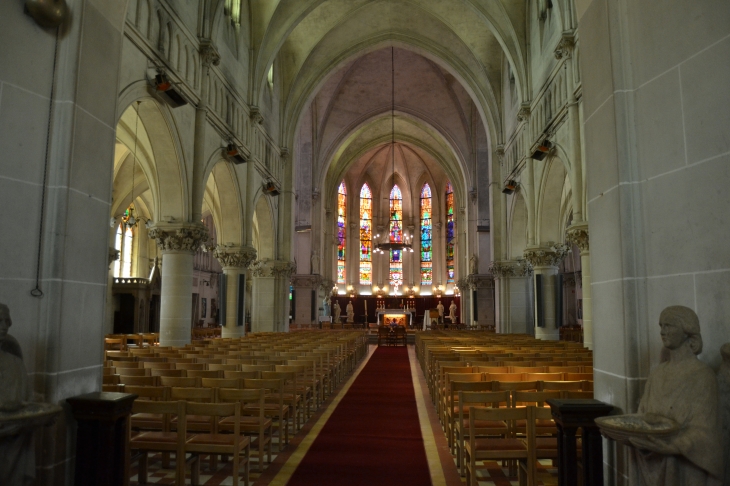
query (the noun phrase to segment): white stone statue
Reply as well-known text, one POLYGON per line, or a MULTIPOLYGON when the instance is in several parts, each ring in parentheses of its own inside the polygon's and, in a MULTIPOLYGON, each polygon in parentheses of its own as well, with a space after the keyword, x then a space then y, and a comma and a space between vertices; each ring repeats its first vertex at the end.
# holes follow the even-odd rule
POLYGON ((452 323, 452 324, 456 324, 457 319, 456 312, 457 311, 457 307, 454 301, 452 299, 452 302, 449 308, 449 316, 448 316, 452 323))
POLYGON ((723 439, 723 446, 724 456, 723 460, 724 466, 724 479, 722 484, 730 485, 730 342, 724 344, 721 348, 722 363, 718 371, 717 375, 719 399, 719 411, 721 427, 721 436, 723 439))
POLYGON ((470 273, 473 274, 478 274, 478 258, 476 254, 473 254, 470 259, 470 273))
POLYGON ((346 307, 347 323, 354 323, 354 310, 353 306, 352 301, 349 301, 346 307))
MULTIPOLYGON (((22 352, 17 340, 8 334, 8 330, 12 323, 8 306, 0 303, 0 413, 19 411, 32 397, 32 391, 28 382, 27 371, 23 363, 22 352)), ((4 485, 12 486, 34 484, 35 472, 35 462, 32 431, 24 429, 20 425, 0 426, 0 482, 4 485)))
POLYGON ((310 260, 311 264, 311 274, 319 274, 319 270, 320 260, 317 250, 313 250, 311 256, 310 260))
POLYGON ((340 322, 341 307, 340 307, 339 303, 336 299, 333 306, 333 322, 338 323, 340 322))
POLYGON ((722 452, 717 409, 718 397, 716 376, 712 369, 697 358, 702 349, 702 342, 698 317, 692 309, 682 306, 671 306, 663 310, 660 316, 661 337, 668 358, 650 373, 639 407, 639 414, 654 414, 675 421, 681 429, 676 434, 663 437, 648 435, 630 438, 630 442, 634 447, 639 471, 644 485, 689 486, 720 485, 723 472, 722 452))
POLYGON ((439 323, 443 323, 444 313, 444 307, 440 300, 437 305, 438 315, 439 313, 438 321, 439 323))

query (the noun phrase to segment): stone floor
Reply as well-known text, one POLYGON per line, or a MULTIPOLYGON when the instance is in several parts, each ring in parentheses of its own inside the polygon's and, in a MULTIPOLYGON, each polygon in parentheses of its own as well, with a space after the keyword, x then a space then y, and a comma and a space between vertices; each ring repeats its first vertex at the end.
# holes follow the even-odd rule
MULTIPOLYGON (((276 486, 284 486, 326 421, 362 368, 367 360, 365 358, 358 368, 325 402, 298 433, 291 437, 289 446, 279 453, 273 452, 271 464, 265 464, 264 472, 256 472, 257 458, 251 460, 250 484, 257 486, 271 485, 276 486)), ((409 346, 414 387, 423 437, 433 486, 460 486, 466 482, 465 478, 460 477, 456 467, 455 458, 450 454, 444 433, 428 394, 426 383, 415 356, 413 348, 409 346)), ((519 483, 516 477, 509 477, 507 468, 503 468, 493 460, 481 464, 487 467, 479 472, 478 486, 517 486, 519 483)), ((209 470, 208 459, 204 455, 200 471, 200 484, 205 486, 232 485, 231 464, 219 461, 215 471, 209 470)), ((162 469, 161 454, 151 455, 148 464, 148 484, 174 484, 174 458, 171 462, 171 469, 162 469)), ((557 485, 557 469, 548 461, 541 461, 538 477, 538 486, 548 486, 557 485)), ((136 460, 131 467, 130 485, 138 486, 136 460)), ((273 449, 275 452, 278 439, 275 435, 273 449)), ((190 484, 189 468, 186 477, 186 484, 190 484)), ((371 353, 376 347, 371 345, 370 349, 371 353)), ((239 484, 243 484, 242 472, 239 484)))

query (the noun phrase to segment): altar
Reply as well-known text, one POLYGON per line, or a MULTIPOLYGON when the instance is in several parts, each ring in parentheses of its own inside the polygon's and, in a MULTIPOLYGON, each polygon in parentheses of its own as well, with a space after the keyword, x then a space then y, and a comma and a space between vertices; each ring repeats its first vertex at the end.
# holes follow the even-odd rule
POLYGON ((412 326, 415 315, 415 310, 411 309, 404 310, 395 308, 397 309, 378 309, 376 313, 376 320, 378 325, 391 325, 395 319, 396 324, 407 328, 412 326))

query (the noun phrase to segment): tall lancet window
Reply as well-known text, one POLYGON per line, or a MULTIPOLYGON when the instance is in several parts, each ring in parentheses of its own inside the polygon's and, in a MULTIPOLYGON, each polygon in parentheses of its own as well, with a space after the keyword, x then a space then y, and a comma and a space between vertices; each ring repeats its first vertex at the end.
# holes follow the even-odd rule
POLYGON ((432 198, 430 186, 426 182, 422 188, 420 198, 421 237, 421 265, 420 269, 421 273, 421 285, 432 285, 433 281, 432 254, 432 198))
POLYGON ((114 263, 114 277, 121 278, 128 278, 132 277, 132 264, 134 237, 134 232, 133 228, 129 227, 122 223, 117 228, 115 240, 115 248, 119 253, 119 258, 114 263))
POLYGON ((345 279, 346 251, 346 201, 347 197, 345 184, 343 180, 338 188, 337 205, 337 239, 338 243, 337 252, 338 257, 337 272, 337 284, 343 284, 347 281, 345 279))
POLYGON ((360 284, 367 285, 372 284, 372 194, 367 182, 362 187, 360 193, 360 284))
POLYGON ((454 197, 452 184, 447 181, 446 190, 446 257, 447 283, 454 283, 455 273, 454 271, 455 235, 454 197))
MULTIPOLYGON (((389 241, 392 243, 401 243, 403 239, 402 219, 403 215, 402 206, 402 193, 398 186, 394 185, 390 193, 390 210, 389 233, 389 241)), ((403 284, 403 272, 402 251, 398 250, 391 250, 390 255, 390 264, 389 279, 390 285, 396 289, 403 284)))

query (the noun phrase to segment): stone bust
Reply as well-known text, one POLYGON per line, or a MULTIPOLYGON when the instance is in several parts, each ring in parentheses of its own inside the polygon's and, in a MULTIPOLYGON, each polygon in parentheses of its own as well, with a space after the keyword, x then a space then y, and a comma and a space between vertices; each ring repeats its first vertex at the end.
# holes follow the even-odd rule
POLYGON ((718 394, 716 377, 712 369, 697 358, 702 349, 699 319, 692 309, 682 306, 671 306, 662 311, 659 321, 666 359, 650 373, 638 410, 642 414, 654 414, 671 419, 680 425, 678 434, 663 438, 649 436, 629 439, 634 447, 639 472, 644 484, 677 486, 692 485, 720 485, 723 469, 718 414, 718 394))

